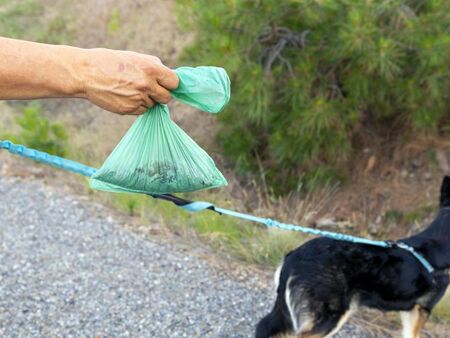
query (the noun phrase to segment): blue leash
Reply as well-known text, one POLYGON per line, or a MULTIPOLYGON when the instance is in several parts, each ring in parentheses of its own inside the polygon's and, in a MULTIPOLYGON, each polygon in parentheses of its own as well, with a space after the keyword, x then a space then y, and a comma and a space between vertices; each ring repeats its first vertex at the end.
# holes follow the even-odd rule
POLYGON ((9 141, 0 141, 0 149, 5 149, 14 154, 31 159, 35 161, 43 163, 48 164, 57 168, 72 172, 83 175, 89 177, 93 175, 97 170, 82 164, 43 152, 28 148, 22 145, 16 145, 9 141))
MULTIPOLYGON (((288 224, 276 221, 268 218, 264 218, 251 215, 217 207, 209 202, 197 201, 190 201, 168 194, 149 194, 150 196, 172 202, 187 211, 192 212, 197 212, 209 209, 218 213, 227 215, 233 217, 263 224, 270 228, 278 228, 286 230, 301 232, 313 235, 327 237, 336 240, 388 248, 399 248, 407 251, 414 255, 429 273, 433 273, 434 269, 428 261, 412 247, 404 243, 400 242, 373 240, 349 235, 305 227, 293 224, 288 224)), ((9 141, 0 141, 0 149, 6 149, 11 153, 59 168, 68 171, 90 177, 96 172, 96 169, 82 164, 43 152, 28 148, 22 145, 16 145, 9 141)))

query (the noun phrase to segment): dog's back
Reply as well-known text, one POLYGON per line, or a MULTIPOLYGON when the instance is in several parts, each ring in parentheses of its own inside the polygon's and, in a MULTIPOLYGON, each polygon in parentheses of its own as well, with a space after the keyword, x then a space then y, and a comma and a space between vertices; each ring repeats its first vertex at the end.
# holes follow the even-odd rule
POLYGON ((355 309, 360 305, 378 309, 384 311, 398 311, 411 312, 418 307, 422 311, 420 317, 423 322, 444 293, 449 282, 449 278, 446 271, 450 266, 450 178, 445 177, 441 190, 441 209, 435 221, 421 234, 404 240, 425 256, 436 269, 434 273, 429 273, 419 261, 408 251, 398 248, 383 248, 323 238, 315 238, 288 254, 276 274, 277 298, 272 311, 259 322, 256 331, 256 338, 269 338, 281 333, 294 333, 304 338, 329 336, 338 331, 355 309))

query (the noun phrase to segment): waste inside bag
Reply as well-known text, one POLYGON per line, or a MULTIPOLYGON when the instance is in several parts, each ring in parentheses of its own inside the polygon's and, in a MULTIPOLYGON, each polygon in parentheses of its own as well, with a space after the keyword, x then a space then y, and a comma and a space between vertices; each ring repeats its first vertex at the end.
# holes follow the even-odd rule
POLYGON ((219 67, 201 66, 199 67, 182 67, 175 69, 176 73, 180 80, 178 88, 172 91, 172 95, 177 99, 182 102, 207 112, 214 113, 220 112, 230 99, 230 80, 225 70, 219 67))
MULTIPOLYGON (((179 127, 171 120, 167 105, 156 105, 138 118, 100 168, 92 177, 90 183, 91 187, 95 189, 117 192, 161 193, 189 192, 222 186, 228 183, 207 153, 201 148, 179 127)), ((227 104, 230 98, 230 81, 226 72, 223 68, 213 67, 181 67, 175 70, 179 80, 179 87, 171 92, 175 98, 185 103, 208 112, 217 113, 227 104)))
POLYGON ((118 192, 160 193, 189 192, 226 185, 227 181, 216 167, 209 155, 201 148, 179 127, 170 119, 168 107, 164 105, 156 105, 138 118, 100 168, 91 179, 90 184, 93 189, 118 192))

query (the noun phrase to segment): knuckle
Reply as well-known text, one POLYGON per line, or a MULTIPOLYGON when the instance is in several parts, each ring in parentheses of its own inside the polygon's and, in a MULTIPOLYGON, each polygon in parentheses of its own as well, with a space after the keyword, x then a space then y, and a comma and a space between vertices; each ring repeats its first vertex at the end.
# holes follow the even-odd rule
POLYGON ((157 57, 156 60, 151 60, 150 62, 146 63, 144 67, 143 66, 145 73, 146 73, 151 76, 155 76, 159 75, 162 71, 162 67, 163 67, 161 62, 157 57))
POLYGON ((162 72, 162 66, 159 64, 154 64, 152 68, 153 68, 153 73, 152 73, 155 78, 158 78, 162 72))
POLYGON ((141 95, 137 95, 132 98, 130 98, 130 102, 134 105, 138 105, 138 106, 142 104, 142 102, 146 102, 145 101, 142 94, 141 95))
POLYGON ((160 102, 163 103, 167 103, 169 102, 171 98, 170 94, 163 94, 161 97, 160 102))
POLYGON ((151 77, 153 77, 158 73, 157 66, 152 64, 147 64, 143 69, 146 74, 151 77))
POLYGON ((157 86, 153 84, 154 85, 151 85, 148 91, 148 94, 152 97, 157 96, 157 86))
POLYGON ((137 110, 140 106, 141 105, 133 104, 128 104, 130 105, 126 105, 121 109, 121 113, 124 114, 128 114, 132 113, 137 110))
POLYGON ((143 80, 144 81, 140 81, 136 83, 136 88, 140 91, 148 91, 150 90, 150 86, 148 82, 143 80))
POLYGON ((119 104, 117 105, 116 105, 112 111, 117 114, 121 114, 120 115, 124 114, 125 106, 123 104, 119 104))

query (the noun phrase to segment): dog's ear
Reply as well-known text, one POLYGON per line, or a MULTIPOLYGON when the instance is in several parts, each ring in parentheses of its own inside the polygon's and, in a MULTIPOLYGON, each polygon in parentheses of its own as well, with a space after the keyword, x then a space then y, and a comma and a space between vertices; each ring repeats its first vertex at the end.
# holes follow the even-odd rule
POLYGON ((440 206, 441 207, 446 207, 450 206, 450 178, 449 176, 445 176, 443 179, 441 187, 440 206))

